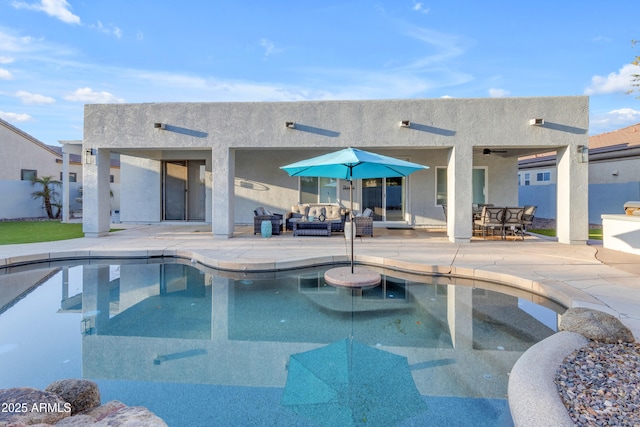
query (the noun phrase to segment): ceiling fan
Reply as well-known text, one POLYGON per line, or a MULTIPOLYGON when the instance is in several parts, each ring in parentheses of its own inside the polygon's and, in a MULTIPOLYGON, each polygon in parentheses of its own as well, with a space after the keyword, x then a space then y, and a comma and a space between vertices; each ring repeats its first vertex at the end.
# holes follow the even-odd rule
POLYGON ((483 155, 487 156, 492 154, 493 153, 507 153, 507 150, 493 150, 486 148, 484 149, 483 150, 483 155))

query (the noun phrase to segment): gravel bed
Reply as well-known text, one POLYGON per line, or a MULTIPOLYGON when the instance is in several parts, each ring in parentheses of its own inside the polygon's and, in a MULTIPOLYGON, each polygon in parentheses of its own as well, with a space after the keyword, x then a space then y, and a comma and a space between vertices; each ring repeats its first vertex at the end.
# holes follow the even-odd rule
POLYGON ((640 343, 606 344, 593 342, 575 351, 565 359, 563 364, 558 370, 554 379, 560 396, 572 419, 577 426, 640 426, 640 343))

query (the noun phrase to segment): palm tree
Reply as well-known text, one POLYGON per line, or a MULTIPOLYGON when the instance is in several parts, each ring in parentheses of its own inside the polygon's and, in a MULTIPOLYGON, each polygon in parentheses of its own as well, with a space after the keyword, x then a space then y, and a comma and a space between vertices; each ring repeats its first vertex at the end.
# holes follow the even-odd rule
POLYGON ((60 181, 54 179, 50 176, 46 176, 40 178, 36 177, 32 178, 31 182, 34 187, 37 183, 43 187, 40 191, 35 191, 31 193, 32 198, 37 199, 42 198, 48 217, 52 219, 60 217, 60 206, 54 216, 53 210, 53 206, 56 206, 58 193, 55 189, 55 187, 61 185, 60 181))

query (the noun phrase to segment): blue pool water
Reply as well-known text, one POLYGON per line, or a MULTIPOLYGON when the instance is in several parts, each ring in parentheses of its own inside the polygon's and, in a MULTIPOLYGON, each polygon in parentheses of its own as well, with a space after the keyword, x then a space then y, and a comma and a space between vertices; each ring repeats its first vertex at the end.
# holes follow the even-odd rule
POLYGON ((315 367, 338 381, 347 381, 348 396, 360 395, 355 423, 361 425, 467 425, 512 426, 506 398, 508 372, 525 349, 557 331, 557 314, 565 309, 533 295, 487 283, 440 277, 427 277, 386 271, 379 287, 357 291, 334 288, 323 283, 324 268, 242 275, 200 268, 170 259, 152 260, 105 260, 67 264, 43 264, 0 271, 0 388, 28 386, 42 388, 61 378, 85 378, 98 382, 103 402, 119 400, 130 406, 146 406, 172 426, 253 425, 338 425, 311 399, 329 400, 329 414, 352 410, 341 407, 347 399, 336 386, 318 380, 316 373, 306 378, 291 378, 295 355, 313 351, 315 367), (346 342, 345 362, 320 351, 346 342), (372 383, 361 386, 359 376, 376 378, 372 383), (291 405, 291 389, 299 401, 291 405), (366 350, 366 354, 354 352, 357 347, 366 350))

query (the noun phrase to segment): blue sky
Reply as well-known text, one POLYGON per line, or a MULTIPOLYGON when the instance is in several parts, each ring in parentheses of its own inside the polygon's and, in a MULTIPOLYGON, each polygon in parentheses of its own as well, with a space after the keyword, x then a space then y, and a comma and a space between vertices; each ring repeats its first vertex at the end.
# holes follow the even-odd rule
POLYGON ((590 95, 590 134, 599 134, 640 122, 640 99, 625 93, 630 87, 630 75, 640 69, 630 65, 640 47, 632 47, 631 40, 640 38, 640 1, 605 0, 512 2, 386 0, 382 1, 351 1, 133 0, 0 0, 0 117, 49 145, 61 140, 82 139, 83 105, 90 103, 273 101, 415 98, 470 98, 590 95))

